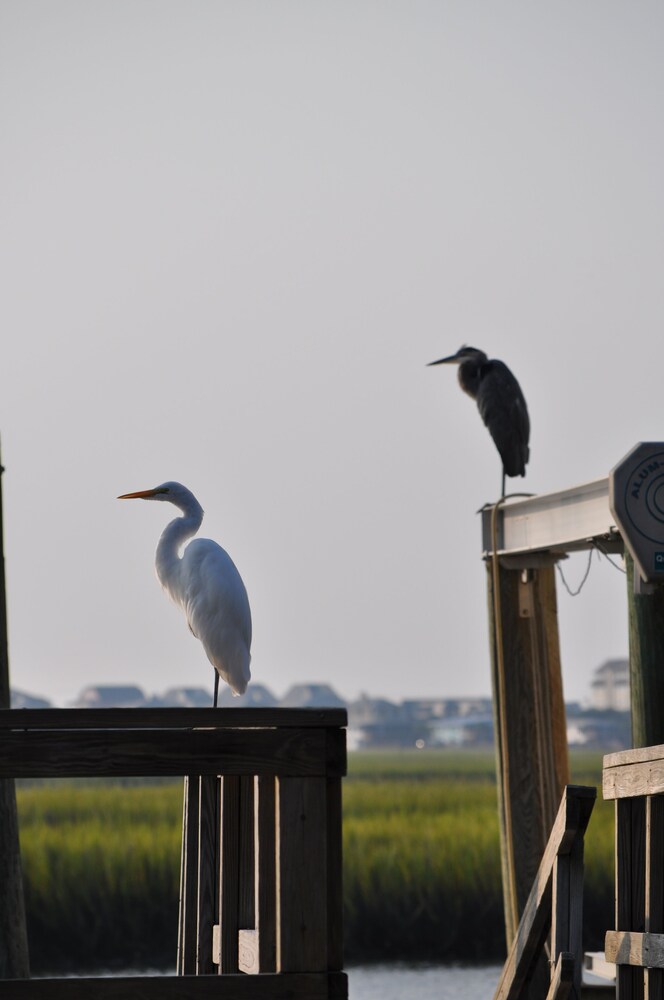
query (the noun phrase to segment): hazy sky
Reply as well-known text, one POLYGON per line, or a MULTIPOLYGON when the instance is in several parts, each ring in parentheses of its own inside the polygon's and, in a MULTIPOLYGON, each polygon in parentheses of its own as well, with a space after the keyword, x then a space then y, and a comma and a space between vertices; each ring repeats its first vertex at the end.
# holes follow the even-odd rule
MULTIPOLYGON (((281 694, 295 681, 329 681, 346 698, 365 692, 393 697, 490 693, 485 586, 478 507, 499 494, 500 461, 473 403, 458 390, 454 369, 424 366, 467 342, 507 361, 524 387, 532 421, 531 464, 516 487, 542 493, 602 476, 639 440, 663 440, 664 6, 654 0, 541 2, 152 0, 0 0, 0 399, 12 684, 66 705, 87 682, 138 683, 151 693, 182 684, 212 686, 212 667, 153 577, 153 550, 172 509, 168 505, 116 502, 117 494, 179 479, 195 492, 207 512, 202 532, 226 546, 247 582, 254 618, 253 677, 281 694)), ((599 557, 579 598, 559 592, 566 698, 585 698, 592 670, 605 658, 627 653, 625 580, 599 557)), ((575 585, 586 569, 583 555, 568 561, 564 572, 575 585)))

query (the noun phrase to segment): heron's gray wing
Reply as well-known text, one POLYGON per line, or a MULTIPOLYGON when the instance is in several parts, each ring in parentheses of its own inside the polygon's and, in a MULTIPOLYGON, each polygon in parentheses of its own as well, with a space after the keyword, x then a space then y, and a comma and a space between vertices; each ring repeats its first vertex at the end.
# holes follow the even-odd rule
POLYGON ((489 361, 482 369, 477 399, 477 404, 483 420, 489 431, 500 454, 505 473, 510 476, 524 475, 529 456, 529 445, 530 423, 526 402, 518 382, 507 366, 501 361, 489 361))

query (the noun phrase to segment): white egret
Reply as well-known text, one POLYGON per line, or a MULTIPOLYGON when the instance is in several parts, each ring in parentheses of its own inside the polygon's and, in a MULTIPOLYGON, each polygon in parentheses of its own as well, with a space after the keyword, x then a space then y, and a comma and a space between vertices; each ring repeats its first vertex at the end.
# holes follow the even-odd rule
POLYGON ((215 668, 214 705, 217 701, 219 676, 229 685, 234 695, 242 695, 246 690, 250 677, 250 650, 252 631, 251 613, 246 590, 238 570, 227 552, 213 540, 200 538, 193 540, 179 557, 181 546, 199 530, 205 513, 194 495, 180 483, 169 481, 154 488, 122 495, 118 499, 140 498, 146 500, 168 501, 180 509, 183 515, 172 520, 163 531, 156 550, 155 567, 158 580, 171 599, 183 609, 190 630, 202 643, 208 658, 215 668))

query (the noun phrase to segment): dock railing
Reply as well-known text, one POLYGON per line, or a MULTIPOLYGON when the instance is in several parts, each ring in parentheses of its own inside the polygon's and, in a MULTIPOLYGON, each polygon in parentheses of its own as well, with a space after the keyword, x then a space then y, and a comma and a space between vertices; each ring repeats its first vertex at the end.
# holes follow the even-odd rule
POLYGON ((196 1000, 207 996, 225 1000, 281 1000, 287 996, 304 1000, 339 1000, 347 996, 347 977, 342 971, 341 819, 341 778, 346 768, 345 709, 42 709, 0 711, 0 777, 42 777, 185 776, 185 789, 177 975, 156 977, 5 980, 0 986, 3 1000, 77 1000, 84 997, 196 1000))
POLYGON ((616 872, 615 929, 607 932, 605 942, 606 961, 616 963, 616 996, 621 1000, 636 998, 660 998, 664 996, 664 745, 622 751, 604 756, 603 791, 605 799, 615 799, 616 872))
POLYGON ((596 789, 592 787, 567 785, 543 856, 494 996, 494 1000, 518 1000, 529 995, 529 984, 544 951, 549 931, 551 943, 549 957, 550 981, 545 1000, 562 1000, 567 997, 580 998, 583 959, 582 938, 583 873, 584 836, 596 798, 596 789))

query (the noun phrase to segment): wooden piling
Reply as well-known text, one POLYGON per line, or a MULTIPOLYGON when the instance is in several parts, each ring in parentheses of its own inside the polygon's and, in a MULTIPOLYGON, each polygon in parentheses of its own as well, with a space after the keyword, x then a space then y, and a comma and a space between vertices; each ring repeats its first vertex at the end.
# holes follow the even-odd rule
POLYGON ((635 567, 631 555, 625 551, 627 577, 632 738, 633 747, 645 747, 664 744, 664 584, 652 584, 645 593, 634 594, 635 567))
POLYGON ((541 860, 564 788, 569 778, 565 715, 561 675, 554 568, 553 564, 528 569, 517 562, 494 565, 491 559, 487 563, 491 655, 505 918, 507 945, 511 944, 541 860))

